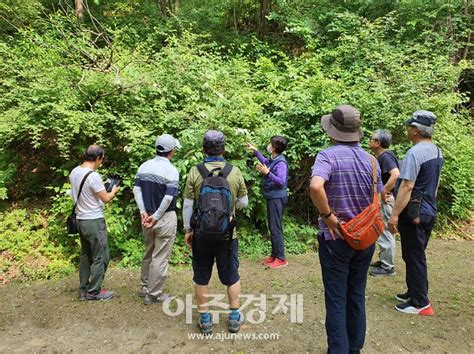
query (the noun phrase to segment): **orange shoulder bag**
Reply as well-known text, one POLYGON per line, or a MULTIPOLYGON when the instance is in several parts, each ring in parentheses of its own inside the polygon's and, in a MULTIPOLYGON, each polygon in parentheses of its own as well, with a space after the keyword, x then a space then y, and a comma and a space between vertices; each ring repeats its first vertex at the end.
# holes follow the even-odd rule
POLYGON ((373 202, 359 214, 356 217, 345 223, 340 223, 340 229, 345 240, 351 247, 357 250, 362 250, 367 248, 374 244, 380 235, 384 230, 384 224, 382 218, 377 190, 377 173, 375 159, 371 155, 372 161, 373 189, 373 202))

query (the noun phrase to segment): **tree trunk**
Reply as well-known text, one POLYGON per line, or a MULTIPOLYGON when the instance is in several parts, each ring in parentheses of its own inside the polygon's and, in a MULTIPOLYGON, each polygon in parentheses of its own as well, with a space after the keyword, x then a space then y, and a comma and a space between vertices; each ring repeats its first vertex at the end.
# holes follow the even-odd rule
MULTIPOLYGON (((470 28, 468 31, 467 38, 465 46, 463 56, 462 54, 462 59, 467 59, 469 54, 470 45, 472 38, 472 32, 470 28)), ((468 18, 469 20, 469 2, 470 1, 466 0, 464 2, 464 14, 467 20, 468 18)))
POLYGON ((180 0, 175 0, 174 13, 177 14, 178 14, 180 5, 180 0))
POLYGON ((268 28, 268 22, 267 17, 270 13, 271 5, 272 0, 260 0, 260 5, 258 17, 257 22, 257 36, 260 40, 261 39, 266 35, 268 28))
POLYGON ((82 20, 84 16, 84 11, 83 0, 75 0, 75 13, 78 19, 82 20))

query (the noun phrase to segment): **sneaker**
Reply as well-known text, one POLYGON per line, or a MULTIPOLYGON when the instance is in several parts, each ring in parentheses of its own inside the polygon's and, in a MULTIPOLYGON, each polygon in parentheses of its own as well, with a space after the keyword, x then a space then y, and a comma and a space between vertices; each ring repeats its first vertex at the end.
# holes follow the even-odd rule
POLYGON ((168 301, 172 299, 172 297, 171 295, 166 293, 163 293, 157 297, 147 294, 145 296, 143 301, 144 305, 150 305, 159 302, 163 302, 168 301))
POLYGON ((382 266, 382 262, 381 261, 377 261, 372 263, 371 262, 370 267, 380 267, 382 266))
POLYGON ((244 317, 241 312, 238 320, 234 320, 230 319, 229 318, 228 329, 230 333, 235 333, 239 332, 240 329, 242 324, 244 321, 244 317))
POLYGON ((391 270, 387 270, 381 267, 376 267, 368 273, 373 276, 392 276, 396 274, 395 270, 393 267, 391 270))
POLYGON ((143 303, 145 305, 150 305, 155 303, 158 302, 158 298, 148 294, 146 294, 144 298, 143 303))
POLYGON ((112 299, 114 295, 113 292, 108 291, 104 290, 102 290, 97 294, 95 294, 87 293, 86 298, 88 301, 92 301, 97 300, 107 301, 112 299))
POLYGON ((78 297, 80 301, 84 301, 87 300, 87 291, 81 290, 79 290, 78 295, 78 297))
POLYGON ((143 298, 147 295, 148 291, 149 290, 145 287, 142 287, 137 293, 139 297, 143 298))
POLYGON ((401 312, 408 314, 412 314, 426 316, 432 316, 434 315, 434 311, 432 307, 431 303, 423 307, 417 307, 410 302, 412 301, 409 302, 395 305, 395 309, 401 312))
POLYGON ((158 298, 158 302, 162 302, 171 301, 173 298, 174 297, 167 293, 162 293, 158 298))
POLYGON ((407 294, 409 293, 405 293, 401 294, 396 294, 395 299, 402 303, 406 303, 410 301, 411 299, 411 297, 407 294))
POLYGON ((267 264, 268 267, 274 269, 286 266, 288 265, 288 261, 277 258, 271 263, 267 264))
POLYGON ((201 322, 201 318, 199 318, 198 323, 198 327, 199 327, 202 334, 208 335, 212 334, 212 319, 208 322, 203 323, 201 322))
POLYGON ((275 261, 276 258, 272 256, 271 256, 267 258, 262 262, 262 264, 267 265, 275 261))

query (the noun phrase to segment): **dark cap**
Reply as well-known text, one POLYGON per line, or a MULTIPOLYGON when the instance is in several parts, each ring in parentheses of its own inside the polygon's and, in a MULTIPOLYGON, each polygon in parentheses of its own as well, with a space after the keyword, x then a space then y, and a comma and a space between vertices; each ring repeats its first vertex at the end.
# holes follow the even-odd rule
POLYGON ((224 134, 220 131, 214 130, 208 130, 205 134, 203 140, 203 147, 208 148, 221 147, 225 146, 225 138, 224 134))
POLYGON ((360 141, 363 135, 361 127, 360 112, 355 108, 350 105, 340 105, 335 108, 331 114, 322 116, 321 121, 322 126, 326 133, 332 138, 338 141, 345 142, 351 142, 360 141))
POLYGON ((435 125, 437 117, 432 112, 423 110, 418 110, 413 113, 413 117, 409 119, 404 122, 406 125, 414 125, 419 124, 430 127, 431 126, 435 125))

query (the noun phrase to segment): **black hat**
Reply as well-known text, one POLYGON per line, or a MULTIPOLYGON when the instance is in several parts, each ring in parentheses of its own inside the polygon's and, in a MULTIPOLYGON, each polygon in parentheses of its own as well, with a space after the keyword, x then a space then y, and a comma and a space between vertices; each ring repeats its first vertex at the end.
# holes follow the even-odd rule
POLYGON ((209 130, 205 133, 203 141, 203 147, 208 148, 221 147, 225 146, 225 138, 224 134, 220 131, 214 130, 209 130))

